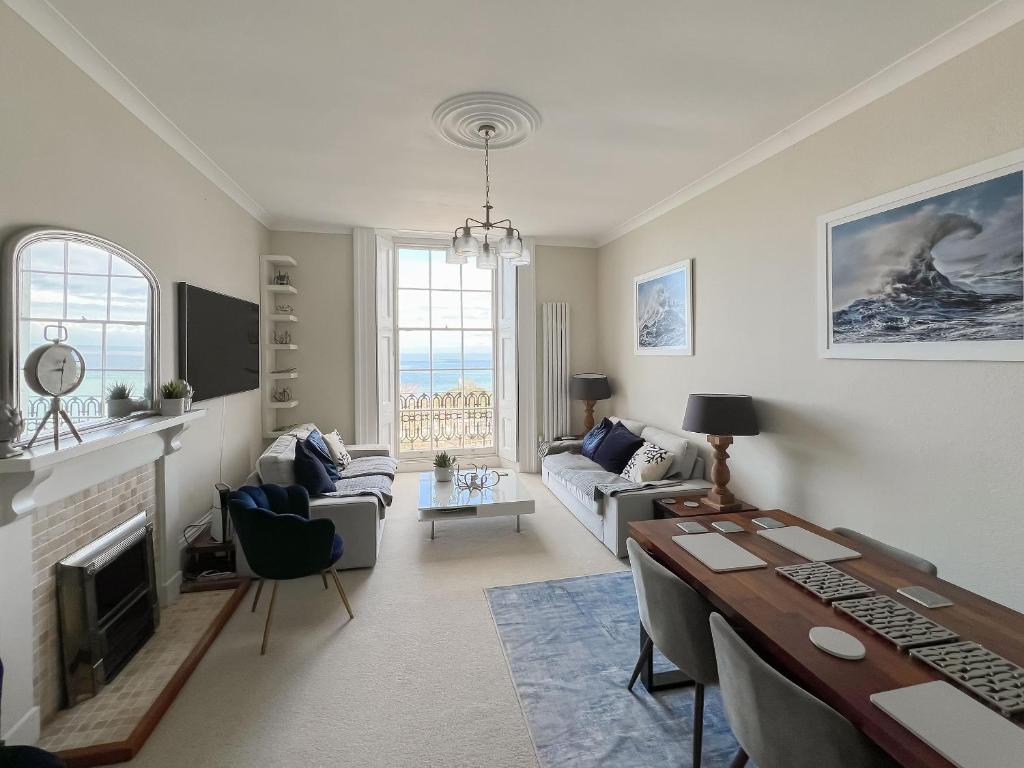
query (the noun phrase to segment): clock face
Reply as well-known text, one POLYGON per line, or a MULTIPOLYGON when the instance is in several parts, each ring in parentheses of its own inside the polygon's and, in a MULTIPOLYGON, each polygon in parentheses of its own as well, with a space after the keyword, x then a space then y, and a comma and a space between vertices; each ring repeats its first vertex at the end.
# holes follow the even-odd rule
POLYGON ((83 359, 77 350, 65 344, 55 344, 44 349, 35 362, 35 375, 39 385, 48 394, 57 396, 66 394, 77 388, 84 377, 85 368, 83 359))

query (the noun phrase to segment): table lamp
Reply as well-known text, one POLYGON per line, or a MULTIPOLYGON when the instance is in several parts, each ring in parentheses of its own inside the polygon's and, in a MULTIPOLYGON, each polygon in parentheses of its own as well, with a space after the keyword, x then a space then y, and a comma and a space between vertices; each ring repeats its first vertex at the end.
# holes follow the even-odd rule
POLYGON ((594 420, 593 409, 596 401, 611 398, 610 386, 606 375, 601 373, 580 373, 573 375, 570 384, 570 397, 575 400, 583 400, 585 408, 584 432, 588 432, 594 427, 594 420))
POLYGON ((735 436, 757 435, 759 431, 751 397, 747 395, 725 394, 702 394, 689 395, 682 426, 683 430, 705 434, 714 451, 714 460, 710 478, 714 484, 712 491, 700 500, 706 505, 724 512, 741 509, 742 505, 727 488, 731 476, 726 462, 729 457, 727 450, 735 436))

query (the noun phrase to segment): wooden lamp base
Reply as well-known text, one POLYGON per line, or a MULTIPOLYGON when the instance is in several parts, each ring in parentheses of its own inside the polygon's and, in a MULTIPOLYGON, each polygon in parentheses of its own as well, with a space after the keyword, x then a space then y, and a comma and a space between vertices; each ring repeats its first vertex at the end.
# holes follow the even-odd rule
POLYGON ((727 487, 731 475, 727 465, 728 455, 727 450, 733 441, 732 435, 708 435, 707 439, 714 449, 714 460, 710 476, 714 486, 706 497, 701 498, 702 503, 721 512, 739 511, 744 508, 744 504, 738 500, 727 487))
POLYGON ((596 402, 595 400, 584 400, 585 413, 584 422, 584 434, 590 431, 593 427, 595 422, 594 413, 594 409, 596 402))

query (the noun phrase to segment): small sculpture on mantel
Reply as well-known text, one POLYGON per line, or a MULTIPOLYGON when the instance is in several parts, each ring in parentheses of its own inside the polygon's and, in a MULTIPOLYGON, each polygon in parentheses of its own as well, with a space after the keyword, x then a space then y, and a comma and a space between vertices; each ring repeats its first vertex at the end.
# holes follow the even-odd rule
POLYGON ((16 456, 22 454, 22 449, 15 445, 24 428, 24 420, 20 411, 4 401, 0 406, 0 459, 16 456))
POLYGON ((276 402, 288 402, 292 400, 292 395, 288 387, 282 387, 282 388, 271 393, 271 398, 276 402))
POLYGON ((273 340, 275 344, 287 345, 292 343, 292 338, 290 332, 286 330, 284 331, 277 331, 275 330, 273 334, 273 340))

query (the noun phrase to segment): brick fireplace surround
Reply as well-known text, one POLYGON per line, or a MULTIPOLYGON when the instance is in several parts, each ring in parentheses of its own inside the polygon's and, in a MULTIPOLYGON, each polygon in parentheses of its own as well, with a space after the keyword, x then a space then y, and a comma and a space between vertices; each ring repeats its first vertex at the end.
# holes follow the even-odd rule
POLYGON ((55 583, 55 563, 143 509, 154 523, 155 565, 161 604, 167 606, 177 597, 180 580, 181 555, 180 530, 185 519, 178 494, 184 480, 178 454, 181 432, 206 412, 201 410, 174 417, 153 416, 83 434, 84 443, 65 446, 57 453, 48 445, 0 462, 0 652, 5 668, 0 736, 14 744, 36 744, 42 723, 54 715, 62 699, 55 583))
MULTIPOLYGON (((61 680, 59 626, 56 593, 56 564, 62 559, 141 511, 148 511, 149 519, 153 518, 156 496, 154 464, 149 464, 89 488, 58 502, 38 508, 33 514, 32 533, 34 664, 34 704, 39 707, 42 724, 48 722, 59 709, 61 702, 61 680)), ((161 545, 157 539, 154 544, 158 559, 161 545)))

